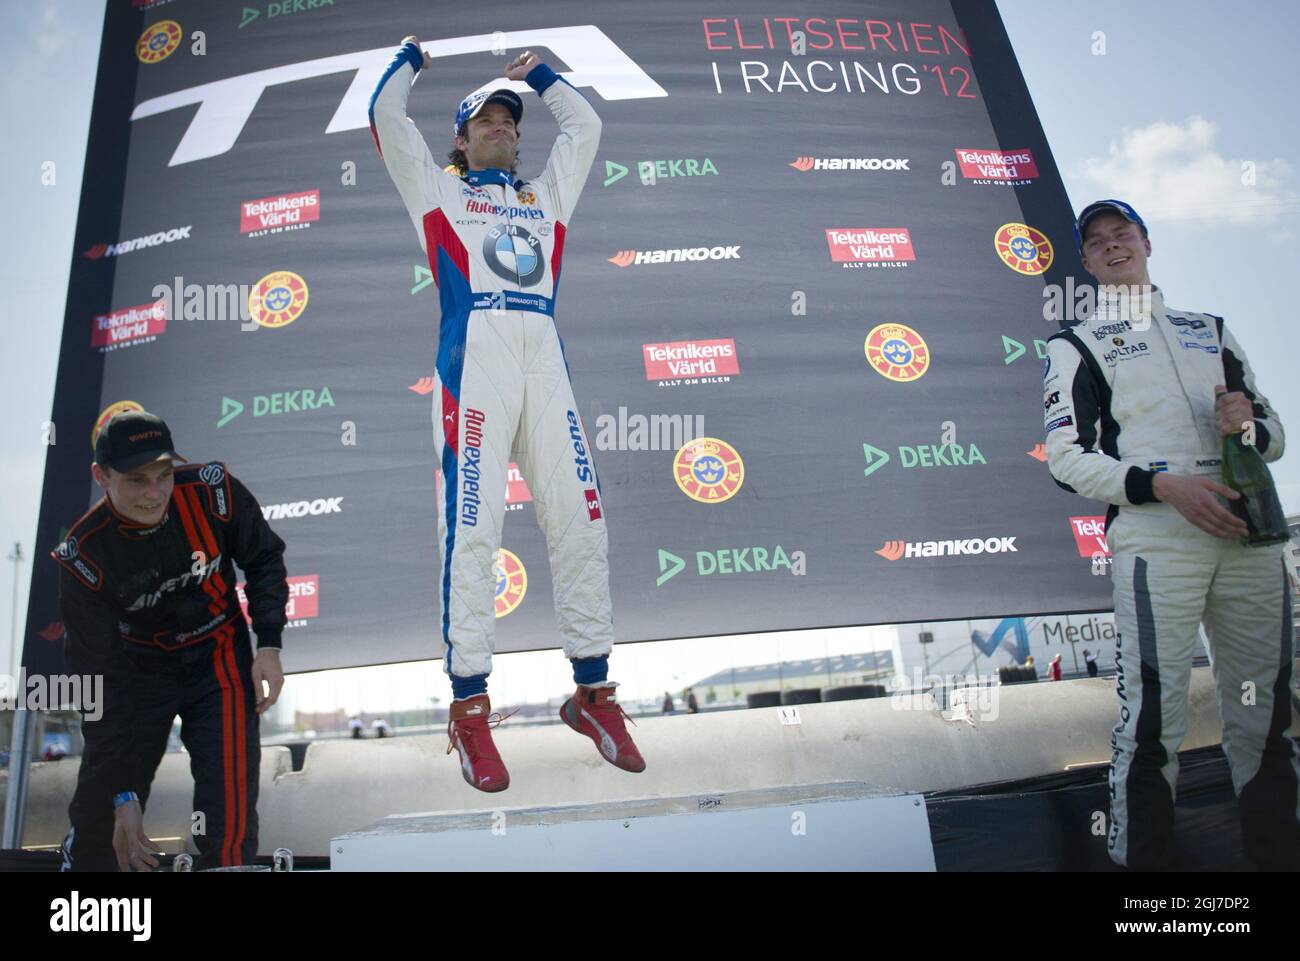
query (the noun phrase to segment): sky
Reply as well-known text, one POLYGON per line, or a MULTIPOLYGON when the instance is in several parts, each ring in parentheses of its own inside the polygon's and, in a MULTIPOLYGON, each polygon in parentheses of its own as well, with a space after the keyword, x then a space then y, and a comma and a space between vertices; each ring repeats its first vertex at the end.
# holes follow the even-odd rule
MULTIPOLYGON (((1296 275, 1296 219, 1300 212, 1300 179, 1295 168, 1300 139, 1293 99, 1294 38, 1300 33, 1300 3, 1276 0, 1239 7, 1224 3, 1094 0, 1087 4, 1030 0, 998 0, 1001 13, 1075 211, 1093 199, 1116 196, 1130 201, 1149 223, 1153 248, 1150 272, 1172 306, 1224 315, 1251 361, 1259 384, 1295 435, 1300 436, 1300 379, 1295 374, 1298 337, 1286 279, 1296 275)), ((9 5, 0 39, 0 128, 10 132, 0 146, 0 205, 10 226, 1 277, 10 334, 0 372, 0 547, 7 558, 17 541, 23 552, 16 623, 23 625, 44 462, 41 427, 49 418, 105 0, 31 0, 9 5), (55 183, 42 186, 42 173, 52 161, 55 183)), ((732 665, 871 649, 865 629, 849 632, 816 631, 737 642, 725 639, 634 645, 619 653, 629 691, 649 695, 732 665)), ((366 709, 427 703, 430 696, 448 697, 437 662, 291 678, 285 702, 303 710, 366 709)), ((517 700, 542 700, 569 687, 567 664, 553 651, 499 657, 492 685, 517 700)), ((1293 452, 1272 467, 1287 513, 1300 512, 1300 454, 1293 452)), ((0 670, 10 663, 13 563, 0 568, 0 670)))

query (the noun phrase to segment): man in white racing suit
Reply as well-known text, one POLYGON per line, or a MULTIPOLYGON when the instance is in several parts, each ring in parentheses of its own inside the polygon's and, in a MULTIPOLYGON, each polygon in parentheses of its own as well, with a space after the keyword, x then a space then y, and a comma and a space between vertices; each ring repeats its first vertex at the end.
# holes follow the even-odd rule
POLYGON ((1222 483, 1222 437, 1251 427, 1258 452, 1269 462, 1281 457, 1286 439, 1278 415, 1258 389, 1246 356, 1220 317, 1169 308, 1148 275, 1148 230, 1134 209, 1118 200, 1090 204, 1079 216, 1077 232, 1084 265, 1100 282, 1094 316, 1049 338, 1044 400, 1048 461, 1053 478, 1064 488, 1110 504, 1107 521, 1118 635, 1116 667, 1120 712, 1111 743, 1109 849, 1112 861, 1131 868, 1156 869, 1171 864, 1178 751, 1186 731, 1190 671, 1202 621, 1209 639, 1226 754, 1239 804, 1246 854, 1262 867, 1300 867, 1300 773, 1295 742, 1286 734, 1291 719, 1293 639, 1290 592, 1279 546, 1247 547, 1240 542, 1247 526, 1220 501, 1240 496, 1222 483))
POLYGON ((371 99, 370 114, 374 140, 414 224, 440 292, 441 313, 434 397, 434 438, 444 483, 437 521, 443 560, 439 578, 444 667, 453 688, 448 750, 458 749, 464 778, 475 788, 491 792, 506 789, 510 779, 491 738, 487 689, 494 638, 494 607, 508 465, 513 451, 530 489, 549 550, 557 620, 578 688, 559 713, 569 726, 592 739, 605 760, 629 772, 646 766, 627 732, 606 671, 613 638, 604 507, 592 454, 572 391, 562 345, 553 318, 566 232, 598 147, 602 123, 586 98, 528 51, 509 64, 506 78, 532 88, 559 122, 560 131, 541 176, 526 182, 515 176, 523 102, 513 88, 478 89, 463 101, 455 119, 453 166, 439 166, 407 112, 408 95, 419 73, 434 64, 414 37, 407 37, 383 74, 371 99))

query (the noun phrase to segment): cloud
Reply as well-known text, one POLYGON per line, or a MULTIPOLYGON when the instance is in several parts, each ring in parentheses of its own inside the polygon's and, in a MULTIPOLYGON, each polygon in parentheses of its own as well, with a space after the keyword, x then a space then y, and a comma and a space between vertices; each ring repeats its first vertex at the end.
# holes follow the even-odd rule
POLYGON ((36 47, 41 56, 49 56, 59 51, 64 45, 66 37, 66 30, 60 20, 55 0, 45 0, 41 13, 40 22, 35 31, 35 38, 36 47))
POLYGON ((1227 158, 1216 149, 1217 129, 1214 123, 1194 115, 1182 123, 1157 122, 1142 128, 1124 130, 1119 142, 1111 141, 1106 158, 1088 158, 1079 165, 1079 175, 1097 196, 1127 199, 1146 217, 1208 225, 1224 224, 1245 225, 1269 224, 1300 212, 1300 195, 1293 187, 1293 169, 1283 159, 1227 158))

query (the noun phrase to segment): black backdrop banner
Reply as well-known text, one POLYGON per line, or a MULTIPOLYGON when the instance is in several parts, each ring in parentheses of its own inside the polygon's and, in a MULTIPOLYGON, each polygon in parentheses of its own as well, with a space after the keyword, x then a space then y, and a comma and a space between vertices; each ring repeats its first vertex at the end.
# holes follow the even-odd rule
MULTIPOLYGON (((697 4, 482 3, 431 7, 422 0, 108 2, 55 398, 23 663, 34 673, 61 669, 56 567, 45 555, 96 497, 87 469, 94 426, 132 403, 164 416, 191 460, 221 460, 254 491, 285 541, 292 589, 287 665, 307 670, 439 657, 432 397, 439 292, 368 130, 367 99, 403 35, 418 34, 435 62, 413 89, 410 112, 438 157, 448 148, 456 105, 474 88, 503 85, 508 59, 530 48, 588 96, 605 123, 600 149, 568 235, 556 318, 599 469, 609 525, 616 636, 628 641, 817 627, 1098 610, 1110 606, 1097 507, 1054 488, 1043 461, 1040 374, 1045 341, 1044 286, 1080 276, 1066 195, 996 8, 990 3, 906 0, 806 5, 728 4, 701 15, 697 4)), ((497 613, 498 652, 558 647, 546 556, 524 475, 511 471, 497 613)), ((523 84, 522 176, 540 171, 558 128, 523 84)))

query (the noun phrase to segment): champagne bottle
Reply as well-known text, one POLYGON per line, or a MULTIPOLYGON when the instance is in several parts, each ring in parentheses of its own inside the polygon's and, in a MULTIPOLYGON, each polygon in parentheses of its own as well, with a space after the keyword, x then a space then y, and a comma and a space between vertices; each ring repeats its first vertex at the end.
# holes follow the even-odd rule
POLYGON ((1254 445, 1245 443, 1241 433, 1223 436, 1223 482, 1242 496, 1229 502, 1230 509, 1248 525, 1248 532, 1241 542, 1247 546, 1258 546, 1288 542, 1290 534, 1271 474, 1261 455, 1254 445))

